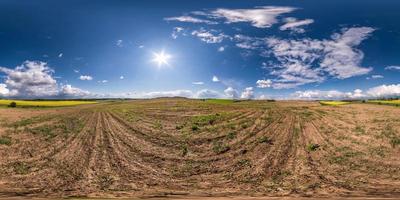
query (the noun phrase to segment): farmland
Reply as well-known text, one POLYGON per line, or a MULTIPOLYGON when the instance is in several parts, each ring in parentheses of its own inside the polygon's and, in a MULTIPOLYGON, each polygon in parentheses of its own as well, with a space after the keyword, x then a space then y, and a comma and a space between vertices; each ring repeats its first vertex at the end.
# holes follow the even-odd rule
POLYGON ((69 107, 42 109, 22 109, 0 108, 0 197, 23 196, 48 197, 160 197, 172 195, 187 196, 298 196, 324 197, 340 196, 399 197, 400 193, 400 108, 389 106, 356 103, 340 106, 323 106, 318 102, 286 101, 207 101, 178 98, 162 98, 150 100, 135 100, 115 102, 107 102, 69 107))

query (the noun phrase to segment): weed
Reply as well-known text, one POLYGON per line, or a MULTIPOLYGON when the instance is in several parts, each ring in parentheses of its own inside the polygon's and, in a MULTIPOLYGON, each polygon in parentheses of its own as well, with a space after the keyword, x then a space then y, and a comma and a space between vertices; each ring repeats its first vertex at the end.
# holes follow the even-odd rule
POLYGON ((109 175, 103 175, 101 176, 100 176, 98 181, 99 185, 102 190, 108 189, 113 183, 114 181, 113 177, 112 177, 109 175))
POLYGON ((243 123, 241 126, 242 129, 245 129, 249 127, 250 126, 246 123, 243 123))
POLYGON ((266 136, 261 136, 261 137, 257 139, 258 143, 265 143, 269 144, 273 141, 271 139, 266 136))
POLYGON ((7 136, 0 136, 0 145, 9 145, 7 146, 11 145, 11 138, 7 136))
POLYGON ((188 152, 188 148, 186 144, 182 144, 184 145, 181 145, 181 156, 184 157, 186 156, 188 152))
POLYGON ((197 125, 192 125, 191 129, 192 131, 196 131, 200 129, 199 128, 197 125))
POLYGON ((212 149, 215 153, 220 154, 224 153, 230 150, 230 147, 228 145, 224 144, 221 142, 215 142, 213 143, 213 147, 212 149))
POLYGON ((232 139, 236 138, 236 133, 234 132, 229 132, 227 136, 227 138, 232 140, 232 139))
POLYGON ((308 146, 307 144, 307 149, 309 152, 314 151, 315 151, 321 146, 318 144, 309 144, 308 146))
POLYGON ((22 162, 16 161, 18 162, 13 163, 13 168, 15 173, 18 174, 25 175, 23 174, 28 174, 29 172, 30 167, 26 164, 22 162))
POLYGON ((398 137, 394 137, 390 139, 390 143, 394 149, 397 145, 400 145, 400 138, 398 137))

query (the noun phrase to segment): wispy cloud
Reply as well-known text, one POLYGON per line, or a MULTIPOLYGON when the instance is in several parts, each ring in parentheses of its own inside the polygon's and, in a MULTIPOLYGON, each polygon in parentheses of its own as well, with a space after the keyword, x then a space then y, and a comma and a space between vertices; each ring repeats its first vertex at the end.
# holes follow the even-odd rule
POLYGON ((400 72, 400 66, 396 66, 392 65, 394 66, 389 66, 385 67, 385 70, 399 70, 400 72))
POLYGON ((289 13, 295 10, 295 8, 291 7, 267 6, 262 7, 258 7, 250 9, 233 9, 219 8, 206 15, 216 18, 224 18, 226 23, 249 22, 253 26, 259 28, 267 28, 278 22, 277 17, 282 14, 289 13))
POLYGON ((312 19, 298 20, 298 19, 291 17, 287 18, 285 18, 285 24, 281 26, 280 27, 280 31, 281 29, 283 31, 288 30, 299 33, 304 33, 305 31, 305 29, 301 27, 314 23, 313 22, 315 21, 312 19))
POLYGON ((78 78, 81 80, 89 81, 94 79, 92 78, 94 77, 87 75, 82 75, 78 78))
POLYGON ((307 38, 300 40, 289 40, 279 39, 272 37, 265 40, 271 49, 270 53, 278 60, 279 64, 271 69, 271 74, 278 77, 274 82, 273 87, 278 89, 281 88, 290 88, 309 83, 321 82, 325 80, 327 74, 335 78, 342 79, 369 73, 372 69, 371 67, 362 67, 360 64, 364 56, 363 52, 355 48, 362 41, 367 38, 374 29, 369 27, 361 27, 355 28, 343 29, 341 33, 337 33, 333 35, 331 40, 315 40, 307 38))
POLYGON ((123 47, 123 40, 120 39, 116 41, 116 46, 121 47, 123 47))
POLYGON ((230 37, 222 33, 214 33, 217 32, 212 30, 208 31, 204 29, 199 29, 201 30, 196 30, 192 31, 192 35, 197 37, 201 40, 207 43, 221 43, 225 38, 229 38, 230 37))
POLYGON ((214 24, 218 24, 217 22, 204 19, 197 18, 190 16, 180 16, 176 17, 170 17, 164 18, 164 20, 169 21, 177 21, 182 22, 197 23, 214 24))
POLYGON ((198 82, 192 82, 193 85, 203 85, 205 83, 200 81, 198 82))

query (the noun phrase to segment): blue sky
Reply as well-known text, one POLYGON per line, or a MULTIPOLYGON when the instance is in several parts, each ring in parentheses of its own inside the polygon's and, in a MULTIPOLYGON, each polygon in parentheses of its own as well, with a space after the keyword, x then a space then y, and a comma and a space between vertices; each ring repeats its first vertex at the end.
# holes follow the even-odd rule
POLYGON ((296 1, 108 1, 22 1, 0 0, 0 96, 6 98, 57 98, 112 97, 148 98, 162 96, 182 96, 196 98, 235 98, 324 99, 374 98, 400 95, 400 22, 400 2, 395 0, 323 1, 314 0, 296 1), (155 59, 162 51, 167 58, 161 58, 164 63, 159 64, 155 59))

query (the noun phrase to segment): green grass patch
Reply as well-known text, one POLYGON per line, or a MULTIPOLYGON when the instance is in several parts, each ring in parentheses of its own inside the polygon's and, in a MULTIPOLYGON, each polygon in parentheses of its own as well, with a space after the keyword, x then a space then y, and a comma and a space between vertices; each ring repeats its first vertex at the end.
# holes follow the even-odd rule
POLYGON ((389 105, 396 106, 400 106, 400 100, 370 100, 366 102, 371 103, 378 104, 389 105))
POLYGON ((9 145, 7 146, 11 145, 11 138, 7 136, 0 136, 0 145, 9 145))
POLYGON ((235 101, 231 99, 206 99, 205 102, 210 103, 218 104, 227 105, 234 103, 235 101))

